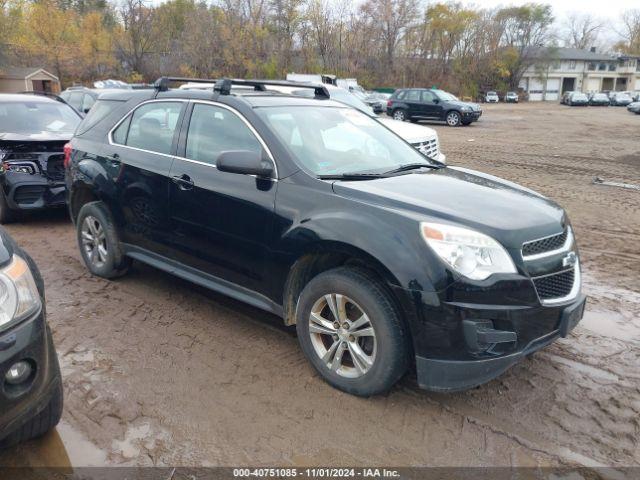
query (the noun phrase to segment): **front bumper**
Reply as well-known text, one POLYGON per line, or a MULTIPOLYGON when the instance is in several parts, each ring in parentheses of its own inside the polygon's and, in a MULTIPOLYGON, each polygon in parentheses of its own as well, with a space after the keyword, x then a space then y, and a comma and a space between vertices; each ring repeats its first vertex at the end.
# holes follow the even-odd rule
POLYGON ((46 408, 61 381, 60 370, 51 335, 45 320, 44 308, 33 317, 0 334, 0 440, 4 439, 46 408), (21 360, 28 360, 31 364, 34 371, 28 379, 19 385, 8 385, 4 379, 6 373, 12 365, 21 360))
POLYGON ((5 172, 0 178, 0 182, 4 191, 9 208, 13 210, 37 210, 47 208, 64 206, 66 203, 65 197, 66 187, 64 180, 51 180, 41 175, 31 175, 23 173, 19 173, 5 172))
POLYGON ((462 111, 461 113, 463 122, 471 121, 472 122, 478 121, 481 116, 482 116, 482 111, 462 111))
POLYGON ((450 289, 440 292, 420 292, 392 286, 403 308, 412 333, 418 382, 421 388, 436 391, 452 391, 468 389, 486 382, 496 377, 529 354, 568 334, 582 318, 586 297, 581 294, 560 305, 543 305, 534 297, 526 298, 525 288, 513 282, 510 286, 524 295, 519 301, 509 302, 515 299, 513 289, 510 300, 496 296, 487 291, 479 297, 460 291, 461 297, 450 289), (481 298, 493 301, 492 305, 476 303, 481 298))

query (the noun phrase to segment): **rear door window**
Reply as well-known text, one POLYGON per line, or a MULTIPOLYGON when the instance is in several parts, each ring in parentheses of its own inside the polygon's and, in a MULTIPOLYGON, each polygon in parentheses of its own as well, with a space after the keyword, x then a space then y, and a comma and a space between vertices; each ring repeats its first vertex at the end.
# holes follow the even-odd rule
POLYGON ((133 112, 126 141, 126 145, 131 147, 168 155, 171 154, 172 146, 177 124, 183 104, 182 102, 152 102, 142 106, 133 112))
POLYGON ((416 90, 408 90, 406 94, 404 100, 410 102, 419 102, 420 100, 420 91, 416 90))

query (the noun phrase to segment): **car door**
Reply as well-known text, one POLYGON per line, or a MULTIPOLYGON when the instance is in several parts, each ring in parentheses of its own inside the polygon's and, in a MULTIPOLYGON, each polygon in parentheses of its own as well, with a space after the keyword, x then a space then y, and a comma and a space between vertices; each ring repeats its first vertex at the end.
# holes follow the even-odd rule
POLYGON ((170 214, 178 261, 206 273, 256 291, 264 289, 264 267, 268 252, 275 205, 276 179, 264 179, 249 175, 221 172, 215 166, 219 154, 225 151, 244 150, 259 152, 269 156, 266 146, 246 120, 235 110, 220 104, 194 102, 190 107, 180 140, 179 155, 172 166, 169 199, 170 214))
POLYGON ((408 90, 405 94, 403 100, 408 106, 408 115, 411 117, 415 116, 420 117, 424 116, 423 107, 419 90, 408 90))
POLYGON ((122 218, 115 219, 123 226, 122 236, 124 242, 142 251, 152 252, 169 257, 172 252, 168 208, 169 174, 173 160, 179 132, 179 126, 187 101, 158 100, 141 104, 121 120, 109 134, 109 141, 103 151, 102 162, 111 182, 109 194, 119 208, 113 210, 122 218))
POLYGON ((439 102, 440 101, 436 102, 437 98, 433 92, 427 90, 421 91, 421 98, 423 111, 423 115, 427 118, 439 118, 441 114, 441 107, 439 106, 439 102))

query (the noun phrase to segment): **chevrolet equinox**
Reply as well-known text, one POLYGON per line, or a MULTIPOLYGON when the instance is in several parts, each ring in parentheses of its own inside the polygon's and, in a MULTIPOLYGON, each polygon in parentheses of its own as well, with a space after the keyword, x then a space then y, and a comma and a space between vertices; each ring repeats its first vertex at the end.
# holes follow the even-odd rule
POLYGON ((68 203, 83 260, 92 274, 109 279, 125 274, 134 259, 283 317, 285 325, 295 325, 304 356, 330 385, 356 395, 367 396, 386 391, 412 366, 422 388, 444 391, 469 388, 491 380, 529 354, 568 334, 582 317, 586 298, 581 294, 580 262, 572 228, 564 209, 536 192, 498 178, 464 168, 448 167, 420 153, 375 119, 331 99, 323 86, 314 86, 315 99, 269 92, 267 85, 305 85, 273 81, 219 80, 210 91, 169 89, 170 82, 189 80, 165 77, 156 81, 156 90, 113 92, 100 97, 66 148, 68 203))

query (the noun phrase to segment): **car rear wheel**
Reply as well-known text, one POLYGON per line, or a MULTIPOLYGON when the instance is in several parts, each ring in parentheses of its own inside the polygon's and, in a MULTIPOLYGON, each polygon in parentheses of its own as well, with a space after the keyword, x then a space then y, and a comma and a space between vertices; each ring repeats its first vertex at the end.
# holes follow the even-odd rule
POLYGON ((447 113, 446 120, 447 125, 452 126, 452 127, 459 126, 461 123, 461 114, 456 111, 451 111, 447 113))
POLYGON ((15 211, 9 208, 7 200, 4 192, 0 188, 0 224, 6 224, 15 221, 17 216, 15 211))
POLYGON ((126 273, 131 264, 131 259, 124 256, 117 231, 111 218, 110 214, 102 202, 92 202, 82 206, 77 219, 77 238, 82 257, 87 268, 92 274, 105 278, 115 278, 126 273))
POLYGON ((406 111, 402 109, 395 109, 393 113, 393 119, 400 121, 405 121, 407 118, 406 111))
POLYGON ((314 278, 304 289, 299 298, 296 314, 298 338, 304 354, 323 379, 336 388, 357 396, 370 396, 387 391, 402 377, 408 366, 408 335, 389 295, 379 281, 367 271, 355 268, 341 267, 323 273, 314 278))

